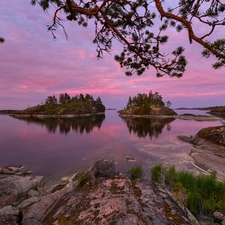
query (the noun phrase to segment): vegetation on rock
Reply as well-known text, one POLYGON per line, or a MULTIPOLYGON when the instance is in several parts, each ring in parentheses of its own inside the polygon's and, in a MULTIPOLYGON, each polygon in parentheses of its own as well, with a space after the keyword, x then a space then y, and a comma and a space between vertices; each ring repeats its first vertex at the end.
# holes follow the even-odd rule
POLYGON ((199 137, 211 142, 211 143, 223 146, 225 146, 225 126, 218 126, 216 127, 210 127, 201 129, 197 134, 197 137, 199 137))
POLYGON ((212 115, 217 116, 223 118, 225 118, 225 106, 212 106, 214 107, 209 107, 205 109, 210 110, 210 112, 208 112, 212 115))
POLYGON ((191 211, 194 215, 199 216, 197 215, 203 214, 209 217, 216 209, 224 213, 225 213, 225 183, 223 182, 217 181, 215 174, 207 175, 201 175, 195 176, 189 172, 183 171, 176 171, 175 167, 173 166, 167 169, 165 169, 160 163, 151 169, 152 177, 153 181, 160 182, 165 181, 166 185, 168 185, 172 190, 174 196, 191 211))
MULTIPOLYGON (((127 104, 125 108, 125 109, 120 111, 120 114, 125 114, 144 115, 177 115, 173 110, 165 106, 165 104, 162 99, 162 96, 157 92, 156 92, 153 94, 151 90, 148 95, 144 93, 145 94, 142 94, 138 93, 137 96, 131 97, 129 97, 127 104)), ((171 102, 169 101, 168 100, 167 105, 171 106, 171 102)))
POLYGON ((128 172, 131 174, 131 178, 134 179, 141 178, 143 169, 142 170, 142 166, 138 166, 130 168, 128 172))
POLYGON ((54 96, 48 96, 46 100, 45 99, 45 104, 32 107, 28 107, 27 109, 23 110, 17 112, 17 114, 30 114, 51 115, 55 115, 74 114, 81 114, 92 113, 105 112, 105 107, 102 103, 101 99, 99 96, 95 101, 92 95, 86 94, 85 96, 82 94, 71 97, 66 93, 64 94, 60 94, 59 100, 54 96))

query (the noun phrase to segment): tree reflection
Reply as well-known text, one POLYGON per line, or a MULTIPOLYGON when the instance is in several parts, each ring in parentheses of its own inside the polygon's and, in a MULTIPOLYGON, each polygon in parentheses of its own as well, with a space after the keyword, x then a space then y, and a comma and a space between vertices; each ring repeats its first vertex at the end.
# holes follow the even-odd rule
POLYGON ((104 121, 105 117, 105 115, 95 115, 93 116, 87 117, 67 118, 36 118, 32 117, 26 118, 15 118, 21 120, 28 122, 26 123, 29 124, 37 124, 46 127, 49 133, 55 133, 58 129, 60 133, 68 134, 71 131, 75 131, 81 133, 79 134, 86 133, 91 133, 94 128, 96 127, 100 129, 103 121, 104 121))
POLYGON ((172 128, 170 123, 176 119, 170 118, 157 119, 155 118, 122 118, 123 122, 127 125, 129 132, 132 133, 132 132, 138 136, 138 137, 142 137, 144 138, 148 136, 151 138, 153 137, 158 138, 158 137, 162 132, 164 127, 166 126, 166 128, 169 132, 172 128))

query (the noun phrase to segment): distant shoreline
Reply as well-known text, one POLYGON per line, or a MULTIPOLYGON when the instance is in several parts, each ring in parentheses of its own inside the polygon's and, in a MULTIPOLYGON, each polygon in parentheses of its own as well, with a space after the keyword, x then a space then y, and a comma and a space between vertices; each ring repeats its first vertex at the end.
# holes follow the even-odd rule
POLYGON ((170 118, 179 119, 188 120, 205 121, 214 121, 221 120, 221 118, 214 116, 197 115, 187 114, 189 115, 182 114, 184 115, 143 115, 127 114, 119 114, 120 117, 125 118, 157 118, 161 119, 166 118, 170 118))
POLYGON ((0 110, 0 114, 10 114, 15 113, 21 110, 0 110))

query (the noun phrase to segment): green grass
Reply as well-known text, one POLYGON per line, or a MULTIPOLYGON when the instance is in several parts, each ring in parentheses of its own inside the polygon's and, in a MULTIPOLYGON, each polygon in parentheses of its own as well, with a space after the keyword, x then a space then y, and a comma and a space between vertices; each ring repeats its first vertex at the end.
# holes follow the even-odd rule
POLYGON ((142 166, 135 166, 137 167, 130 168, 128 172, 131 174, 131 178, 134 179, 141 178, 143 169, 142 170, 142 166))
POLYGON ((156 166, 152 167, 151 172, 152 176, 152 180, 157 182, 161 182, 161 177, 163 168, 162 165, 158 164, 156 166))
POLYGON ((209 215, 217 209, 225 214, 225 183, 221 182, 216 179, 216 174, 195 176, 189 172, 183 171, 176 171, 175 167, 173 166, 166 170, 165 171, 161 165, 157 165, 151 169, 152 174, 152 178, 154 181, 161 182, 162 172, 165 176, 165 181, 167 185, 171 188, 175 196, 178 200, 182 201, 193 214, 198 215, 202 209, 205 215, 209 215))

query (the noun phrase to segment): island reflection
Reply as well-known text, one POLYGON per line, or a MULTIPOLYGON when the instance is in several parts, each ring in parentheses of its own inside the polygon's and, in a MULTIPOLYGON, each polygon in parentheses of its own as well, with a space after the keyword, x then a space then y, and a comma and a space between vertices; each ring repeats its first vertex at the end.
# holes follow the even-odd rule
POLYGON ((66 134, 70 132, 71 131, 75 131, 81 133, 79 134, 87 133, 91 133, 94 128, 96 127, 100 130, 102 124, 105 119, 105 115, 101 115, 95 115, 87 117, 67 118, 36 118, 32 117, 26 118, 13 118, 21 120, 26 121, 28 125, 31 124, 37 124, 43 126, 45 126, 49 133, 55 133, 58 129, 61 134, 66 134))
POLYGON ((166 126, 166 128, 169 132, 172 128, 170 123, 176 119, 172 118, 165 118, 161 119, 151 118, 122 118, 123 121, 127 126, 130 134, 132 132, 141 138, 144 138, 148 136, 152 139, 152 137, 158 138, 158 137, 162 132, 164 127, 166 126))

